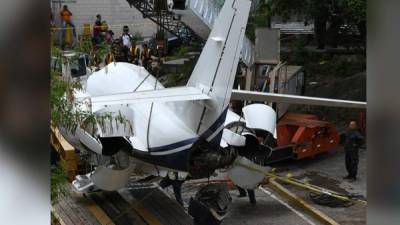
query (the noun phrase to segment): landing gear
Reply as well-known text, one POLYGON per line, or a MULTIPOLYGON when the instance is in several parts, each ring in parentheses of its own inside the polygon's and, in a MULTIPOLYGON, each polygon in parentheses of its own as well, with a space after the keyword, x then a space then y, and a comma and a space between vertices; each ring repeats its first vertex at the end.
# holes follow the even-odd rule
POLYGON ((192 216, 194 221, 194 225, 219 225, 227 214, 229 206, 232 201, 232 199, 225 185, 217 184, 208 184, 200 189, 195 196, 195 197, 190 199, 189 207, 188 212, 192 216))

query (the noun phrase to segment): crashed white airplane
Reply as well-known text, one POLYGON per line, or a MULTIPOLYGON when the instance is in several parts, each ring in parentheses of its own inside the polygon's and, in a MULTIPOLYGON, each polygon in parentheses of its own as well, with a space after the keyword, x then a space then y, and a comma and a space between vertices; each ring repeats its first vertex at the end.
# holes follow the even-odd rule
POLYGON ((188 82, 185 87, 166 88, 142 67, 126 63, 111 63, 105 68, 92 74, 87 80, 83 91, 76 91, 75 97, 80 103, 80 109, 90 111, 98 116, 108 113, 122 116, 123 120, 113 120, 109 124, 98 121, 95 125, 78 127, 74 133, 60 127, 61 131, 67 140, 78 149, 91 153, 95 169, 85 176, 78 176, 73 183, 76 190, 81 192, 90 191, 93 187, 104 190, 116 190, 126 186, 132 172, 165 177, 170 171, 178 174, 177 179, 193 179, 209 177, 216 169, 228 168, 229 174, 234 183, 245 188, 254 188, 264 177, 236 164, 235 160, 247 165, 262 168, 256 160, 260 156, 269 154, 271 147, 267 144, 269 139, 274 139, 276 120, 276 114, 270 106, 261 104, 252 104, 243 108, 243 118, 229 110, 231 95, 237 99, 311 104, 346 107, 365 107, 365 103, 349 101, 232 90, 251 4, 249 0, 226 0, 188 82), (255 131, 264 138, 264 143, 258 143, 255 131))

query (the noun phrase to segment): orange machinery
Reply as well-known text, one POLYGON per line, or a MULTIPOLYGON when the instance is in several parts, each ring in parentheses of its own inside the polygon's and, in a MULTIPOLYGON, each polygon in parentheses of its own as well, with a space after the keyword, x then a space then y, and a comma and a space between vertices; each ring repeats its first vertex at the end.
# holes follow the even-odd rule
POLYGON ((278 148, 286 146, 292 146, 292 155, 296 159, 300 159, 314 156, 321 153, 327 152, 333 149, 339 144, 340 138, 335 126, 331 123, 319 120, 317 116, 308 114, 286 113, 279 121, 277 125, 277 142, 278 148))

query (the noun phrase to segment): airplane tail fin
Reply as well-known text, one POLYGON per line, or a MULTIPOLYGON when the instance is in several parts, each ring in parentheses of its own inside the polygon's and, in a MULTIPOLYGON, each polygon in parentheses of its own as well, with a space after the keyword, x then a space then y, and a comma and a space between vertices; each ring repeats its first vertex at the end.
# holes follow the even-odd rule
POLYGON ((219 15, 214 24, 213 28, 196 65, 192 73, 187 85, 201 89, 211 97, 213 106, 218 108, 220 112, 226 109, 229 103, 238 63, 241 51, 251 4, 250 0, 226 0, 224 5, 219 15))
POLYGON ((182 118, 189 127, 215 145, 219 145, 222 133, 221 131, 223 127, 229 103, 234 82, 241 51, 251 4, 250 0, 226 0, 222 9, 218 17, 215 21, 213 28, 188 82, 187 86, 194 87, 201 90, 210 97, 205 106, 187 103, 184 107, 180 107, 182 118))

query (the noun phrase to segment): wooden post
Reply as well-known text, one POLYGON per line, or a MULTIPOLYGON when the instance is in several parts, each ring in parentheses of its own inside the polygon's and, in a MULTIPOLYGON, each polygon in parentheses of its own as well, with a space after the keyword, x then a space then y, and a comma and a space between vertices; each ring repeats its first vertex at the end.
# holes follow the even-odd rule
POLYGON ((57 127, 51 126, 50 142, 53 147, 58 153, 60 156, 60 163, 63 168, 65 171, 68 177, 68 179, 72 181, 77 173, 78 163, 79 158, 75 151, 75 148, 65 140, 66 139, 62 136, 57 127))

